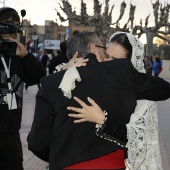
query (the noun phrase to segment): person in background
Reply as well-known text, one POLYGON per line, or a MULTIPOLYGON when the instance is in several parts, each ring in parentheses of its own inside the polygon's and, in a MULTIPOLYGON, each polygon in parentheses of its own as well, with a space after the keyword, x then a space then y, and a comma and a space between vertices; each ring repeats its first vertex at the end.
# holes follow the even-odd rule
POLYGON ((152 70, 155 77, 158 77, 160 73, 162 70, 162 61, 157 53, 155 56, 155 58, 152 64, 152 69, 154 70, 152 70))
MULTIPOLYGON (((38 53, 34 53, 35 59, 40 62, 40 56, 42 53, 41 49, 40 51, 39 49, 38 53)), ((27 92, 29 85, 28 84, 25 84, 25 89, 27 92)), ((38 83, 37 84, 38 90, 41 86, 40 85, 40 82, 38 83)))
POLYGON ((30 38, 27 43, 26 41, 26 44, 25 44, 28 52, 31 52, 30 45, 32 42, 30 38))
POLYGON ((35 59, 39 61, 39 57, 38 53, 34 53, 35 59))
POLYGON ((34 53, 35 53, 34 46, 34 41, 31 40, 31 42, 29 48, 30 49, 29 52, 34 53))
MULTIPOLYGON (((51 59, 55 56, 55 55, 54 51, 51 55, 51 56, 48 61, 47 67, 48 69, 48 73, 51 74, 53 73, 51 69, 50 64, 51 59)), ((57 54, 60 54, 61 53, 60 50, 57 50, 57 54)))
POLYGON ((46 71, 47 66, 48 56, 46 51, 44 50, 45 51, 39 50, 38 49, 39 60, 43 66, 46 71))
POLYGON ((41 78, 45 76, 45 71, 40 62, 35 59, 34 55, 28 52, 24 45, 17 41, 17 35, 20 31, 20 18, 17 12, 14 8, 6 7, 2 7, 0 10, 0 25, 6 25, 6 27, 1 27, 0 32, 0 41, 2 42, 7 40, 16 43, 16 52, 12 54, 9 51, 9 54, 3 54, 3 51, 0 51, 0 112, 0 170, 23 170, 23 157, 22 148, 19 131, 21 126, 22 111, 23 99, 23 82, 29 85, 33 85, 38 83, 41 78), (4 29, 3 34, 1 31, 4 29))
POLYGON ((58 49, 57 52, 57 54, 61 54, 61 50, 58 49))
POLYGON ((67 63, 68 61, 67 54, 66 56, 67 46, 67 42, 65 41, 60 43, 60 48, 61 54, 59 54, 55 56, 50 60, 49 73, 50 74, 52 74, 54 71, 56 66, 57 66, 63 63, 67 63))
POLYGON ((151 75, 152 75, 152 64, 153 62, 151 58, 153 57, 146 56, 144 60, 144 67, 146 71, 146 74, 151 75))

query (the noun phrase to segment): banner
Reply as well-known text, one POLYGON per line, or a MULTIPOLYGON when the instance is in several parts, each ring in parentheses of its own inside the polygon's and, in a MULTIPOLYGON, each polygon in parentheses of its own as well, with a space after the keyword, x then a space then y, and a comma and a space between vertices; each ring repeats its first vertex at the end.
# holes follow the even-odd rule
POLYGON ((60 49, 60 40, 44 40, 44 49, 54 49, 55 50, 60 49))

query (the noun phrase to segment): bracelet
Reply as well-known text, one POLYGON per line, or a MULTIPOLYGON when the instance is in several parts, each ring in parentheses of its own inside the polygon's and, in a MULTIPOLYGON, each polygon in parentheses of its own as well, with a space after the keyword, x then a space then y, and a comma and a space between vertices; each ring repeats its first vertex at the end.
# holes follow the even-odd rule
POLYGON ((109 114, 105 111, 103 112, 105 116, 105 117, 102 122, 101 124, 96 124, 96 126, 94 126, 98 129, 95 131, 99 131, 99 130, 103 125, 106 121, 107 119, 107 114, 109 114))

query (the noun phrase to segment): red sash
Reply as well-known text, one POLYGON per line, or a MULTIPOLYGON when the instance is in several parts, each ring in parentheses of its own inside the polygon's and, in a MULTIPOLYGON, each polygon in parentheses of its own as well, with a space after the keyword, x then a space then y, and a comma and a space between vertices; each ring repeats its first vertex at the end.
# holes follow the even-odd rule
POLYGON ((119 169, 124 168, 125 170, 124 155, 124 150, 119 149, 116 151, 103 156, 93 159, 89 161, 82 162, 69 166, 63 169, 119 169))

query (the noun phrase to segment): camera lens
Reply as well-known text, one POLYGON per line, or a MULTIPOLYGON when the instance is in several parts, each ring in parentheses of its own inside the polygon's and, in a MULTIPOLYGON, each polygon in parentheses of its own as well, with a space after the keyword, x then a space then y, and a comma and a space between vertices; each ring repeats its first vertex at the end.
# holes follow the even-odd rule
POLYGON ((4 51, 8 50, 8 44, 6 42, 2 41, 1 43, 0 41, 0 51, 4 51))
POLYGON ((17 43, 16 42, 8 41, 0 41, 0 55, 15 55, 16 53, 17 43))

